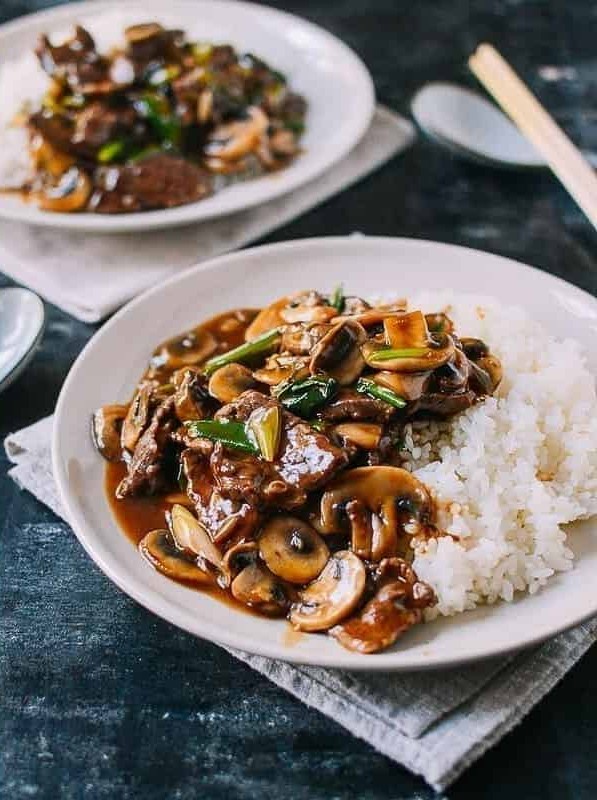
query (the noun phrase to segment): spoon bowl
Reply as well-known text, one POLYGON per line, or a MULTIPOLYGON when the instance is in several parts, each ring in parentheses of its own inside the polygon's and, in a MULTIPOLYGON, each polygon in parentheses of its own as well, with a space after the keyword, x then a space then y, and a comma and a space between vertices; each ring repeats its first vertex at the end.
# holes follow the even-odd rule
MULTIPOLYGON (((425 85, 414 97, 411 104, 411 111, 420 128, 431 138, 457 155, 476 162, 497 167, 513 169, 540 169, 547 168, 546 162, 533 146, 518 130, 508 117, 489 101, 474 91, 448 83, 438 82, 425 85)), ((583 153, 593 166, 597 161, 597 156, 592 153, 583 153)))
POLYGON ((7 388, 25 368, 33 356, 43 334, 45 317, 43 303, 37 295, 24 288, 15 287, 0 290, 0 392, 7 388))

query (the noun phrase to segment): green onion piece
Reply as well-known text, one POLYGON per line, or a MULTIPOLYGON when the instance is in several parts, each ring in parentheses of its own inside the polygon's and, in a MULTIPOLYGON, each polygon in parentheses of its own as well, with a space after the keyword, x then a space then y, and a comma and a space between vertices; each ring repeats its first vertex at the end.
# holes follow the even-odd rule
POLYGON ((271 351, 275 346, 279 338, 279 333, 277 327, 227 352, 209 359, 205 364, 203 370, 206 375, 210 375, 221 367, 234 362, 242 362, 253 357, 265 354, 271 351))
POLYGON ((257 409, 250 415, 247 426, 253 435, 258 444, 261 455, 266 461, 270 462, 274 461, 279 448, 281 438, 282 426, 282 414, 279 406, 274 406, 267 408, 261 408, 257 409))
POLYGON ((163 145, 177 146, 179 142, 182 134, 182 127, 180 121, 170 113, 168 102, 163 98, 149 94, 148 93, 134 102, 134 106, 138 113, 148 121, 155 134, 163 145))
POLYGON ((299 136, 303 134, 305 130, 305 124, 303 121, 295 119, 295 120, 289 119, 284 122, 284 127, 292 132, 297 136, 299 136))
POLYGON ((391 349, 393 348, 382 349, 368 356, 370 361, 387 361, 397 359, 402 359, 421 357, 425 355, 428 351, 428 348, 407 348, 391 349))
POLYGON ((257 445, 250 436, 244 424, 239 422, 228 422, 216 420, 198 420, 185 423, 188 431, 192 438, 204 438, 216 442, 220 442, 226 446, 235 449, 254 454, 259 454, 259 449, 257 445))
POLYGON ((343 289, 343 285, 339 284, 335 289, 330 299, 330 305, 335 308, 340 315, 343 312, 345 304, 345 299, 343 289))
POLYGON ((110 163, 122 156, 126 148, 126 141, 119 139, 104 144, 99 150, 97 154, 97 159, 99 163, 104 164, 110 163))
POLYGON ((274 388, 273 393, 286 408, 301 417, 308 418, 319 408, 327 403, 336 393, 338 386, 337 381, 333 378, 321 376, 313 376, 299 381, 286 381, 274 388))
POLYGON ((356 385, 356 390, 361 393, 366 394, 372 397, 383 401, 399 409, 404 408, 407 404, 406 400, 391 390, 376 383, 372 380, 364 378, 360 378, 356 385))
POLYGON ((61 104, 66 108, 80 109, 84 107, 86 102, 85 96, 80 94, 71 94, 73 95, 68 95, 61 99, 61 104))

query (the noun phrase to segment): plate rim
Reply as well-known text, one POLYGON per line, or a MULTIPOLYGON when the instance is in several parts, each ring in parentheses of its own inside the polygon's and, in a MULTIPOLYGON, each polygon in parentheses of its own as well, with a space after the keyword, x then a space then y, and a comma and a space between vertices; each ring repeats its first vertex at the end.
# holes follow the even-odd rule
POLYGON ((213 625, 207 632, 201 632, 177 618, 174 605, 146 585, 128 582, 126 574, 121 577, 117 569, 99 554, 93 544, 94 532, 69 491, 69 481, 61 456, 61 434, 66 403, 79 369, 106 333, 120 324, 120 320, 169 286, 203 272, 225 269, 227 264, 241 261, 249 254, 263 255, 274 252, 324 247, 334 250, 339 247, 347 247, 365 241, 371 246, 388 247, 402 244, 421 249, 441 247, 457 252, 465 251, 511 264, 538 275, 554 285, 564 287, 581 298, 597 305, 597 297, 557 276, 520 261, 476 248, 438 241, 409 237, 369 236, 360 234, 349 236, 312 237, 268 244, 237 251, 197 264, 174 275, 160 285, 152 287, 119 310, 87 343, 71 367, 59 395, 54 414, 51 451, 52 467, 60 502, 66 512, 66 520, 86 552, 114 584, 143 607, 174 625, 201 639, 234 649, 242 647, 253 655, 290 663, 366 672, 415 672, 454 667, 526 650, 580 624, 597 615, 597 597, 594 607, 554 626, 538 626, 532 635, 508 644, 497 644, 477 654, 458 653, 448 656, 440 654, 422 659, 420 655, 409 661, 408 650, 373 657, 350 653, 350 665, 342 655, 313 657, 289 647, 281 654, 282 645, 254 641, 249 651, 237 642, 237 636, 213 625), (391 655, 399 655, 401 663, 392 663, 391 655))
MULTIPOLYGON (((37 227, 104 235, 168 229, 219 218, 260 206, 296 190, 319 177, 334 167, 354 149, 369 128, 375 111, 376 97, 372 75, 359 55, 341 39, 326 29, 297 14, 290 13, 262 3, 247 2, 247 0, 198 0, 201 5, 224 8, 229 7, 232 15, 235 8, 241 8, 246 12, 283 21, 308 29, 338 51, 342 52, 349 63, 362 93, 363 111, 360 118, 355 116, 349 135, 330 157, 323 163, 306 164, 306 170, 285 180, 273 180, 247 201, 233 201, 226 207, 210 211, 204 200, 172 208, 116 215, 73 214, 48 212, 33 208, 31 215, 23 214, 26 203, 0 207, 0 218, 37 227)), ((67 20, 82 12, 87 15, 113 9, 118 10, 122 8, 118 0, 79 0, 78 2, 58 5, 28 14, 0 25, 0 43, 11 35, 24 33, 34 20, 67 20)), ((138 6, 143 12, 164 7, 159 0, 130 0, 125 10, 138 6)), ((197 6, 195 0, 173 0, 173 6, 197 6)))

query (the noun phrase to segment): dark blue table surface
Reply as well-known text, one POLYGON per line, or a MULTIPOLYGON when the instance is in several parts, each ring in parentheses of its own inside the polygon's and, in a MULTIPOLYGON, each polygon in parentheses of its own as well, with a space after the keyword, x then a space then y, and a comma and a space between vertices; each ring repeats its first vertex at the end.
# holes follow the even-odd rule
MULTIPOLYGON (((8 465, 0 454, 0 796, 6 800, 74 798, 264 798, 431 798, 433 793, 425 784, 313 710, 308 709, 215 646, 195 639, 149 614, 113 586, 88 559, 67 527, 6 476, 8 465)), ((275 4, 305 16, 341 37, 361 55, 373 74, 379 99, 405 114, 415 88, 430 80, 453 80, 474 85, 465 68, 466 57, 481 39, 495 42, 580 145, 597 150, 597 15, 594 3, 583 0, 288 0, 275 4), (540 69, 545 66, 572 67, 562 73, 540 69)), ((508 173, 462 163, 422 140, 370 178, 269 237, 267 241, 361 231, 371 234, 414 236, 459 243, 511 256, 557 274, 595 294, 597 290, 596 234, 563 190, 547 173, 508 173)), ((451 798, 524 798, 528 800, 593 800, 597 794, 597 703, 594 696, 597 651, 591 651, 521 725, 473 767, 445 794, 451 798)), ((42 345, 29 369, 0 399, 0 437, 51 412, 70 365, 95 329, 48 305, 48 326, 42 345)), ((0 0, 0 21, 54 4, 43 0, 0 0)), ((11 283, 0 274, 0 287, 11 283)))

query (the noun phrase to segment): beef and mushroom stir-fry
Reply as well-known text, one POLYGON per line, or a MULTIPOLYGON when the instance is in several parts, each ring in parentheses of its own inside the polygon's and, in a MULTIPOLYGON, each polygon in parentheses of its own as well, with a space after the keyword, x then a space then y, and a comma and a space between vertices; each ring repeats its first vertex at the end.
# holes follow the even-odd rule
POLYGON ((434 524, 434 502, 422 481, 401 466, 400 443, 404 424, 416 417, 454 415, 494 392, 501 379, 501 365, 481 340, 459 338, 448 315, 408 311, 404 302, 372 307, 361 298, 345 296, 340 288, 328 297, 311 290, 285 297, 258 312, 242 309, 223 314, 157 348, 130 404, 105 406, 93 416, 93 433, 98 450, 110 463, 115 504, 143 535, 138 548, 153 566, 172 578, 201 587, 217 587, 229 597, 265 615, 287 617, 297 630, 328 632, 344 646, 363 654, 389 647, 406 630, 422 620, 424 610, 435 603, 434 591, 412 572, 414 538, 440 535, 434 524))
POLYGON ((254 55, 237 53, 231 46, 189 41, 182 30, 168 30, 156 23, 144 23, 125 29, 123 45, 106 54, 99 53, 90 33, 78 25, 70 40, 54 45, 47 36, 41 36, 35 52, 51 83, 40 109, 27 110, 19 121, 29 128, 33 178, 23 191, 36 200, 44 211, 121 213, 173 207, 201 200, 228 182, 283 168, 297 155, 306 113, 305 98, 290 90, 285 77, 254 55))

